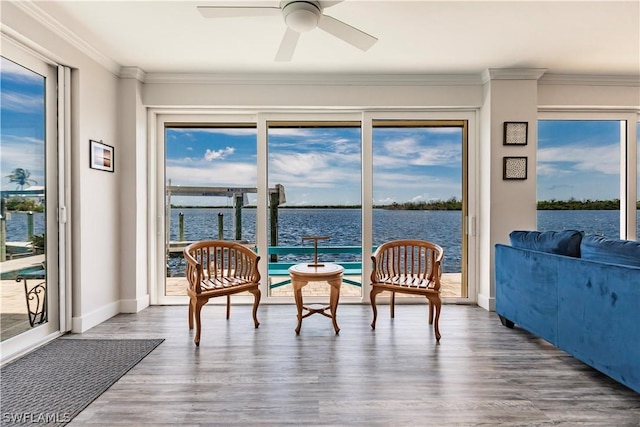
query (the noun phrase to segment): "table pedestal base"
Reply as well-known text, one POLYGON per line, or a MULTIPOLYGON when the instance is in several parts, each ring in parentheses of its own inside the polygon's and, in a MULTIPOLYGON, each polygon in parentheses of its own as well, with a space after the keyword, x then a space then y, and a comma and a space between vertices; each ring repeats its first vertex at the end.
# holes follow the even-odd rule
POLYGON ((295 331, 299 335, 303 319, 317 313, 332 319, 333 326, 336 334, 340 331, 336 318, 336 313, 338 305, 343 272, 344 270, 341 266, 334 264, 329 264, 319 267, 315 267, 304 264, 298 264, 289 269, 296 305, 298 322, 295 331), (311 281, 325 281, 331 286, 329 306, 325 306, 318 308, 303 306, 302 288, 307 285, 311 281), (307 313, 303 314, 306 309, 307 313))

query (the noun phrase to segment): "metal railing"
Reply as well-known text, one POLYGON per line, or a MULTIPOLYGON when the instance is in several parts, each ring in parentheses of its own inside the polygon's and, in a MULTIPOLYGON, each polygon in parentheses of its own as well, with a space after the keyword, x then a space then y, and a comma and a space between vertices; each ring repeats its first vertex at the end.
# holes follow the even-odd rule
MULTIPOLYGON (((268 269, 269 276, 289 276, 288 269, 293 265, 308 261, 312 263, 315 250, 315 248, 310 246, 269 246, 268 251, 269 256, 268 269), (281 256, 291 255, 304 256, 299 259, 289 260, 281 260, 281 256), (273 261, 274 257, 279 261, 273 261)), ((340 261, 330 258, 336 258, 326 255, 340 255, 345 254, 362 255, 362 246, 322 246, 317 248, 319 256, 321 262, 331 262, 340 265, 345 269, 344 276, 356 276, 362 274, 362 261, 340 261)), ((269 285, 271 289, 290 284, 290 279, 269 285)), ((345 277, 342 282, 361 287, 361 283, 345 277)))

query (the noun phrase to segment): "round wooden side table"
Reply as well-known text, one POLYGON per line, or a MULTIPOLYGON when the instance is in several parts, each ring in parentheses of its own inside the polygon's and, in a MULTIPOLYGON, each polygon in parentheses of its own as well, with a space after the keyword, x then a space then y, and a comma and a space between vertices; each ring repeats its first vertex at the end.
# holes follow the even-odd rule
POLYGON ((298 323, 295 330, 298 335, 301 329, 302 319, 316 313, 319 313, 332 319, 333 326, 336 334, 340 332, 336 319, 336 314, 339 298, 344 268, 337 264, 330 263, 318 264, 308 264, 307 263, 294 265, 288 269, 292 284, 297 310, 298 323), (327 282, 330 286, 330 301, 329 306, 318 308, 307 307, 303 305, 302 288, 310 282, 321 281, 327 282), (308 311, 303 316, 303 310, 308 311))

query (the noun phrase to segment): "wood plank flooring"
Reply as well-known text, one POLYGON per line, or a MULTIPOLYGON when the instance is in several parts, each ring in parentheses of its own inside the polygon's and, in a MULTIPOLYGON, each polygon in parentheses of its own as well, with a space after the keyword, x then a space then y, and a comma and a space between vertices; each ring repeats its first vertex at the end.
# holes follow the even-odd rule
POLYGON ((442 338, 438 345, 426 320, 427 305, 397 305, 395 319, 390 319, 387 306, 380 306, 376 331, 370 329, 371 311, 370 306, 340 304, 338 311, 339 335, 334 334, 330 319, 317 315, 304 319, 299 337, 295 333, 295 305, 262 305, 259 310, 260 329, 254 329, 249 306, 232 306, 231 319, 226 321, 223 306, 204 306, 202 340, 199 349, 193 343, 193 333, 187 329, 187 306, 153 306, 137 314, 121 314, 81 335, 69 335, 64 338, 163 338, 167 340, 76 417, 69 426, 95 425, 284 426, 295 425, 350 426, 579 426, 640 426, 640 395, 521 329, 503 328, 495 314, 474 306, 444 305, 440 322, 442 338))

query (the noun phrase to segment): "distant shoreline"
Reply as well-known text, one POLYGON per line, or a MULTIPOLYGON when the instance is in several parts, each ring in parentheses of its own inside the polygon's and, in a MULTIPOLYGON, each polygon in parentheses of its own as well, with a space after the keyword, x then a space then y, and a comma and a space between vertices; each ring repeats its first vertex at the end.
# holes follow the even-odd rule
MULTIPOLYGON (((620 202, 618 199, 608 200, 577 200, 571 199, 562 201, 554 200, 541 201, 537 202, 537 210, 620 210, 620 202)), ((405 203, 395 203, 388 205, 374 205, 373 209, 400 210, 450 210, 454 211, 462 209, 462 203, 455 199, 448 199, 450 200, 413 203, 409 202, 405 203)), ((361 205, 320 205, 286 206, 280 206, 280 209, 360 209, 361 205)), ((172 205, 171 209, 214 209, 233 208, 233 206, 202 206, 172 205)), ((257 206, 251 205, 243 207, 246 209, 255 209, 257 206)), ((636 204, 637 209, 640 209, 640 200, 636 204)))

